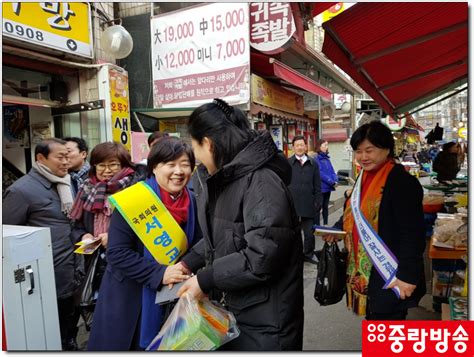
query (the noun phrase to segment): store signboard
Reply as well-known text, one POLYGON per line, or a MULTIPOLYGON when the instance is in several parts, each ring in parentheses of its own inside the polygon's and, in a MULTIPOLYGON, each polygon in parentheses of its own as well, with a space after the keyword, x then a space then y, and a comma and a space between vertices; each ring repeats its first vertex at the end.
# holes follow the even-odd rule
POLYGON ((274 142, 279 150, 283 150, 283 130, 282 126, 270 126, 270 133, 274 142))
POLYGON ((339 2, 332 6, 327 10, 322 13, 322 21, 323 23, 342 13, 346 8, 345 3, 341 2, 339 2))
POLYGON ((110 98, 110 106, 112 122, 112 133, 113 141, 123 144, 130 153, 131 147, 131 127, 130 116, 129 99, 128 76, 127 71, 118 69, 114 67, 110 67, 109 70, 110 98))
POLYGON ((304 101, 303 97, 293 92, 287 90, 252 73, 252 101, 255 103, 267 106, 276 109, 291 113, 303 115, 304 111, 304 101))
POLYGON ((46 47, 72 54, 89 58, 93 58, 93 45, 92 38, 90 9, 89 4, 80 2, 4 2, 2 5, 3 26, 2 31, 3 36, 24 42, 46 47))
POLYGON ((138 163, 146 159, 147 159, 150 149, 148 145, 148 138, 151 133, 141 132, 135 132, 131 131, 131 157, 133 162, 138 163))
POLYGON ((384 118, 383 117, 382 121, 390 130, 394 131, 398 131, 405 127, 406 123, 406 117, 403 118, 396 121, 390 116, 388 116, 384 118))
POLYGON ((290 3, 270 2, 255 2, 250 4, 250 45, 255 49, 264 53, 270 54, 274 54, 282 52, 289 45, 290 41, 296 30, 295 22, 291 8, 290 3))
POLYGON ((183 107, 192 108, 208 102, 217 97, 221 98, 233 105, 248 103, 250 98, 249 82, 250 78, 249 13, 249 3, 210 3, 156 16, 151 18, 151 43, 155 108, 172 108, 183 107))

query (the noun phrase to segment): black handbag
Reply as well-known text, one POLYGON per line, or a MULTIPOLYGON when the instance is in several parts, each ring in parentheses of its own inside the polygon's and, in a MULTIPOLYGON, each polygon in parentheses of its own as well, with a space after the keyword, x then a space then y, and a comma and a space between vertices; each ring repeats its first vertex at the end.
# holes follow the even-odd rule
POLYGON ((321 306, 325 306, 338 303, 344 295, 346 290, 346 266, 347 250, 340 251, 336 242, 332 244, 325 242, 319 260, 314 294, 314 298, 319 302, 321 306))
POLYGON ((80 304, 80 313, 84 320, 86 330, 89 331, 92 323, 93 314, 99 293, 100 286, 105 270, 107 264, 104 251, 100 248, 90 256, 90 257, 85 279, 81 289, 80 304))

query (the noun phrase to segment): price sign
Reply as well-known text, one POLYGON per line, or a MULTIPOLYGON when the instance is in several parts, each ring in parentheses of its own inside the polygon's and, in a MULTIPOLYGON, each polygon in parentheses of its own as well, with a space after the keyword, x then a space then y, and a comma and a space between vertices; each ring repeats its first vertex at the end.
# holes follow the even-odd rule
POLYGON ((249 85, 250 79, 249 18, 248 3, 210 3, 167 14, 156 16, 151 19, 152 57, 154 92, 154 108, 194 107, 209 102, 211 98, 219 97, 234 105, 248 102, 250 97, 249 85))

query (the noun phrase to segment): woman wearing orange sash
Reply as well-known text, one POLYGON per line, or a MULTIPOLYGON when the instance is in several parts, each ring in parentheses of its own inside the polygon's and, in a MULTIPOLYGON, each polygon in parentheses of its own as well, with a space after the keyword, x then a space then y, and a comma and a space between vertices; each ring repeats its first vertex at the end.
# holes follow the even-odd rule
MULTIPOLYGON (((424 275, 423 254, 425 247, 425 233, 422 204, 423 190, 417 179, 406 172, 402 166, 394 162, 394 141, 391 131, 380 122, 372 122, 363 125, 354 132, 350 142, 355 154, 355 158, 363 170, 360 175, 351 196, 361 195, 357 197, 349 197, 346 203, 343 216, 336 225, 347 232, 344 242, 348 250, 347 285, 347 292, 346 296, 349 309, 358 315, 366 316, 366 320, 406 320, 407 309, 418 305, 419 300, 426 292, 426 285, 424 275), (394 271, 390 278, 384 277, 383 270, 394 271), (362 214, 359 219, 354 209, 362 214), (361 228, 364 222, 368 229, 361 228)), ((322 238, 330 243, 336 240, 335 236, 327 235, 322 238)))

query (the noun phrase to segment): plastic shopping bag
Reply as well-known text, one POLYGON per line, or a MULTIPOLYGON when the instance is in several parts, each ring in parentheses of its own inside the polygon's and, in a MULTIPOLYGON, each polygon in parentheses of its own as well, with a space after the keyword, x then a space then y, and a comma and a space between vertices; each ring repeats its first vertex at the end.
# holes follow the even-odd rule
POLYGON ((232 313, 206 298, 198 301, 190 295, 186 293, 179 300, 158 334, 149 345, 146 350, 179 350, 183 351, 204 350, 214 350, 226 343, 238 337, 240 333, 237 327, 235 318, 232 313))
POLYGON ((318 265, 318 270, 314 294, 314 298, 319 302, 321 306, 325 306, 335 304, 339 302, 345 294, 346 286, 346 259, 347 253, 339 250, 337 243, 333 243, 331 244, 326 242, 321 252, 318 265))

